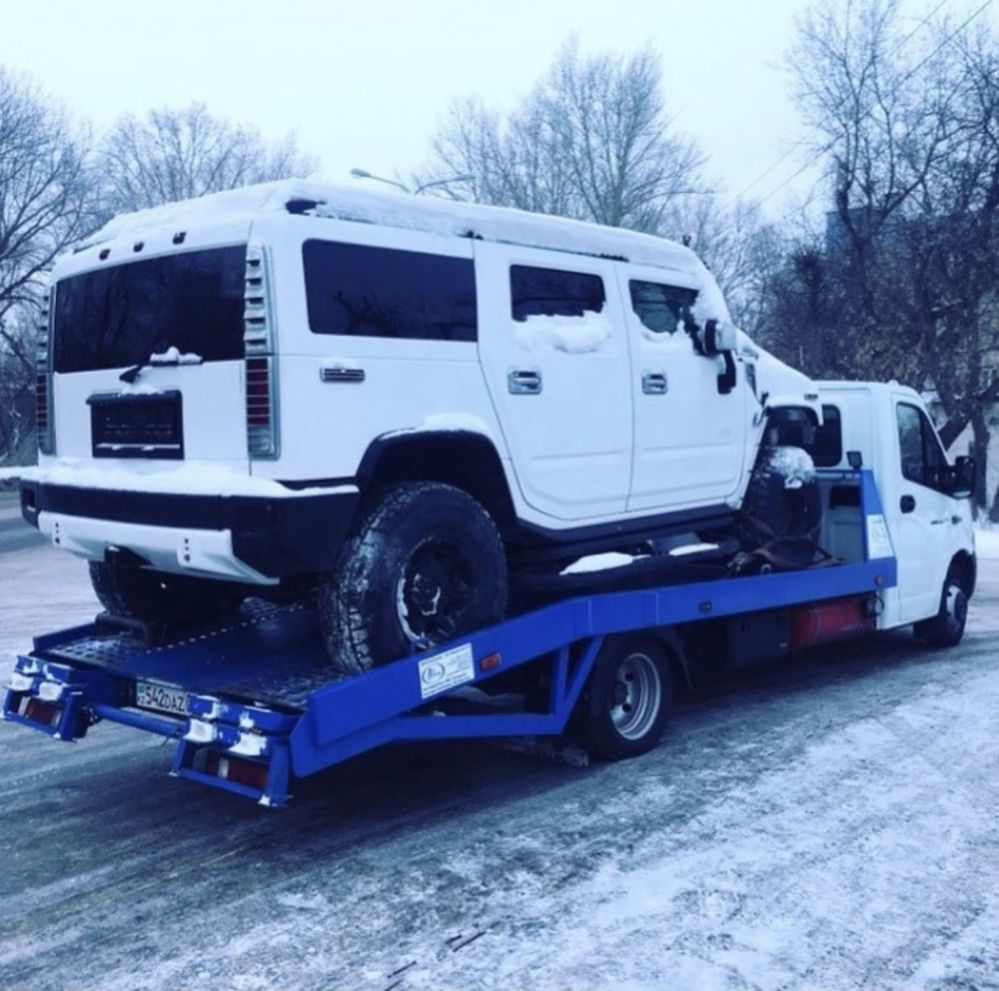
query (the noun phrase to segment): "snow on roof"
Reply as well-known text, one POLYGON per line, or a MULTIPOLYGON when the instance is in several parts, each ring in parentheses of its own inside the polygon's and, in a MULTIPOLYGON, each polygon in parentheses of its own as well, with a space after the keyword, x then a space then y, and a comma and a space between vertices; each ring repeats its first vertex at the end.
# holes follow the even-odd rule
POLYGON ((712 276, 691 249, 660 237, 581 221, 507 208, 453 201, 431 196, 419 196, 396 190, 366 185, 323 184, 305 180, 283 180, 221 192, 116 217, 87 241, 85 247, 163 227, 183 230, 194 224, 271 213, 293 212, 327 218, 375 224, 445 236, 462 236, 576 253, 627 259, 632 263, 671 269, 687 274, 701 284, 703 314, 696 314, 698 318, 729 319, 727 309, 712 276))

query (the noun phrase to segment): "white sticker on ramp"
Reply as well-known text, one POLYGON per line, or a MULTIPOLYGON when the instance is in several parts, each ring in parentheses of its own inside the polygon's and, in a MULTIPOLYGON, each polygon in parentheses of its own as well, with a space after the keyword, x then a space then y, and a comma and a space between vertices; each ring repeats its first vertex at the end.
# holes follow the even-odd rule
POLYGON ((419 670, 421 698, 426 699, 474 679, 475 674, 472 648, 470 644, 466 644, 419 661, 419 670))
POLYGON ((871 560, 893 556, 893 550, 884 516, 880 514, 872 514, 867 516, 867 538, 868 556, 871 560))

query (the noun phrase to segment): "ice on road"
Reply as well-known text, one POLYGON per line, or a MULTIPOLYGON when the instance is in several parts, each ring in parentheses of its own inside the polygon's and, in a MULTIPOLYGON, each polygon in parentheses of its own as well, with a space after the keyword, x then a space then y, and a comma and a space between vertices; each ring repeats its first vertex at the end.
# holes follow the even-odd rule
MULTIPOLYGON (((2 814, 0 988, 168 989, 172 988, 481 989, 692 988, 989 988, 999 984, 999 560, 984 560, 966 641, 956 650, 932 652, 902 634, 824 650, 744 676, 681 706, 661 746, 639 760, 575 770, 475 744, 396 748, 298 784, 296 803, 281 812, 264 812, 243 799, 166 777, 171 750, 125 728, 101 724, 81 744, 60 744, 12 725, 0 726, 2 814)), ((82 563, 44 547, 0 551, 0 670, 34 633, 92 616, 94 608, 82 563)))

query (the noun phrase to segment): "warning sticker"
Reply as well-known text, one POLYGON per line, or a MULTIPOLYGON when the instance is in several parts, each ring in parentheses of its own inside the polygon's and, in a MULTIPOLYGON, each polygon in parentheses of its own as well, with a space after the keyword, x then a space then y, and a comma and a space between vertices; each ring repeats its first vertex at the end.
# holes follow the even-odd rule
POLYGON ((869 559, 893 557, 893 550, 884 516, 880 514, 872 514, 867 516, 867 543, 869 559))
POLYGON ((472 648, 469 643, 419 661, 419 670, 421 698, 426 699, 474 679, 474 665, 472 648))

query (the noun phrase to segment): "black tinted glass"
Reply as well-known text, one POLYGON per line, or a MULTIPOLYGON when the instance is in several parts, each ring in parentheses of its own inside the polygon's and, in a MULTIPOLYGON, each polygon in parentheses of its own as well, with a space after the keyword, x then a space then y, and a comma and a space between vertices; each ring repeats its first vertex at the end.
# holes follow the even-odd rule
POLYGON ((371 337, 467 341, 475 341, 477 335, 474 266, 470 259, 344 243, 310 240, 302 246, 310 329, 315 333, 371 337))
POLYGON ((924 482, 925 466, 922 431, 918 409, 912 406, 900 404, 897 408, 897 419, 900 447, 902 473, 904 478, 920 483, 924 482))
POLYGON ((606 298, 602 279, 598 276, 566 271, 515 265, 510 268, 512 312, 514 320, 523 321, 533 315, 581 317, 585 312, 601 312, 606 298))
POLYGON ((689 310, 696 298, 697 292, 691 289, 635 280, 630 280, 629 287, 633 310, 643 325, 654 333, 674 333, 681 322, 689 317, 689 310))
POLYGON ((837 407, 830 405, 822 405, 823 424, 815 430, 815 440, 810 451, 814 464, 818 467, 832 467, 838 465, 842 458, 842 433, 840 412, 837 407))
POLYGON ((186 252, 114 266, 63 279, 56 286, 54 360, 55 371, 64 373, 123 367, 147 362, 150 356, 175 346, 180 352, 200 355, 206 361, 230 360, 243 358, 243 304, 245 265, 245 245, 210 250, 186 252))

